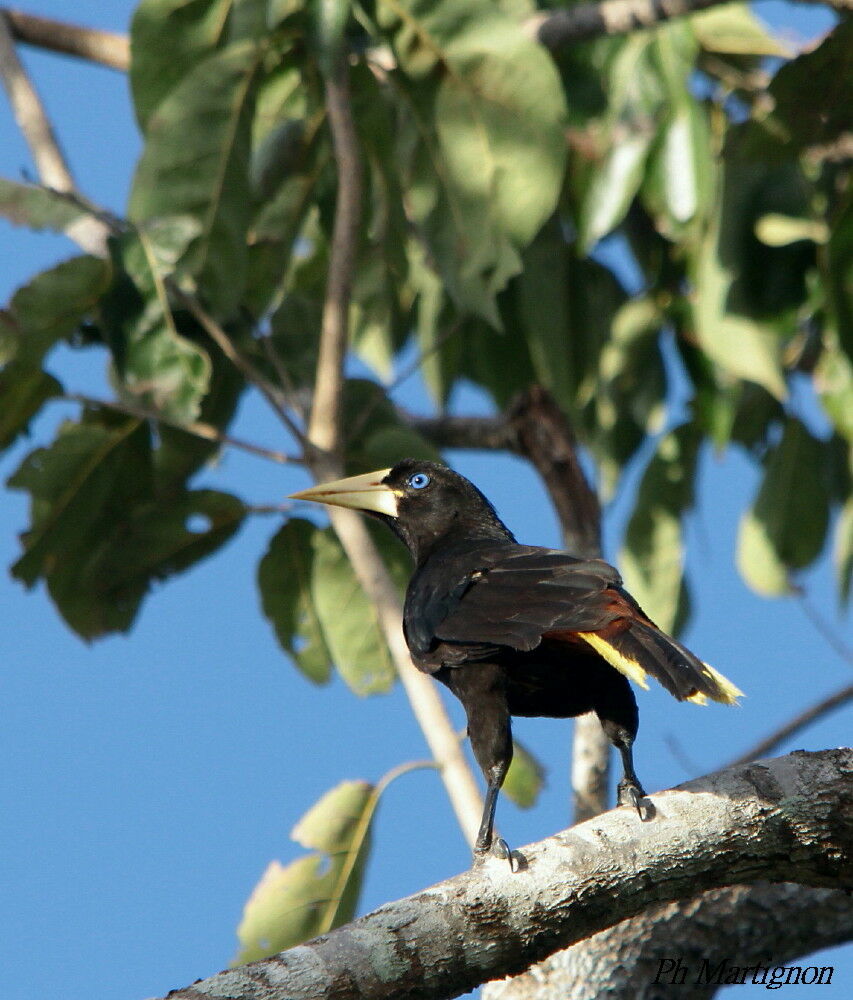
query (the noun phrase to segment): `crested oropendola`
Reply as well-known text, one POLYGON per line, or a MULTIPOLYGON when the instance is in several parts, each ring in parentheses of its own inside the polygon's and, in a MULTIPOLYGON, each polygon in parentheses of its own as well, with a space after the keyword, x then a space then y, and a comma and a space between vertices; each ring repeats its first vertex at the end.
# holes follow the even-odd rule
POLYGON ((646 675, 654 676, 677 700, 734 704, 741 692, 727 679, 657 627, 623 587, 618 571, 601 559, 579 559, 563 551, 517 543, 484 495, 468 480, 443 465, 407 458, 391 468, 318 485, 292 497, 361 510, 383 520, 407 546, 416 565, 405 598, 403 629, 415 666, 446 684, 464 706, 472 750, 489 786, 474 855, 489 851, 508 858, 506 843, 493 840, 494 807, 512 758, 511 716, 573 717, 593 710, 622 759, 623 775, 618 787, 618 804, 633 804, 643 818, 641 799, 646 795, 634 770, 632 750, 638 727, 637 705, 628 678, 647 688, 646 675))

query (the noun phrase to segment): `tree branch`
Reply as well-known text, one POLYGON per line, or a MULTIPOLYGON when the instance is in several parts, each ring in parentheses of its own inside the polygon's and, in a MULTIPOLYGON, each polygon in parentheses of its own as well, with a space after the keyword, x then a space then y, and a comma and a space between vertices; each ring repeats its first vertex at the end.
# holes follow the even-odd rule
MULTIPOLYGON (((29 147, 41 181, 46 186, 65 193, 76 193, 76 186, 44 107, 17 54, 6 12, 0 9, 0 72, 15 118, 29 147)), ((84 250, 98 256, 105 256, 109 227, 101 220, 88 216, 73 221, 64 232, 84 250)))
MULTIPOLYGON (((525 30, 551 51, 576 43, 604 36, 616 36, 651 27, 657 24, 704 10, 731 0, 604 0, 600 3, 584 3, 565 9, 532 17, 525 24, 525 30)), ((853 0, 804 0, 804 2, 829 6, 840 11, 853 10, 853 0)))
POLYGON ((274 957, 223 973, 170 994, 172 1000, 218 997, 233 1000, 311 1000, 315 997, 429 1000, 454 996, 490 978, 518 972, 559 948, 571 945, 661 902, 687 898, 725 885, 792 881, 815 887, 853 890, 853 750, 842 749, 788 756, 717 773, 654 796, 655 818, 643 824, 632 810, 617 809, 525 849, 529 867, 516 875, 495 859, 406 899, 386 905, 351 924, 274 957))
MULTIPOLYGON (((653 906, 644 913, 555 954, 521 976, 488 985, 489 1000, 589 1000, 590 996, 642 997, 646 1000, 672 1000, 675 991, 668 976, 655 985, 662 961, 678 956, 686 966, 698 971, 706 961, 710 968, 735 961, 740 967, 776 965, 853 939, 853 895, 842 890, 818 889, 787 883, 756 883, 708 891, 690 899, 653 906)), ((696 982, 695 974, 676 987, 679 1000, 707 1000, 719 989, 716 983, 696 982)))
MULTIPOLYGON (((339 59, 334 75, 326 80, 328 110, 338 174, 338 199, 331 247, 317 371, 308 435, 310 446, 305 455, 317 481, 341 475, 343 364, 348 342, 348 322, 351 285, 356 256, 361 204, 361 160, 352 114, 348 82, 349 67, 345 59, 339 59)), ((483 804, 477 785, 433 680, 416 670, 411 661, 401 628, 402 608, 398 593, 360 515, 342 508, 332 508, 328 515, 360 583, 375 608, 393 660, 415 716, 436 763, 458 821, 468 843, 473 845, 483 804)))
POLYGON ((822 716, 842 706, 853 699, 853 683, 843 687, 831 695, 819 701, 793 718, 787 723, 775 730, 748 751, 730 762, 727 766, 734 767, 764 757, 773 752, 786 740, 822 716))
POLYGON ((47 50, 80 58, 121 71, 127 71, 130 63, 130 48, 127 36, 102 30, 84 27, 11 9, 3 9, 13 35, 17 41, 47 50))
POLYGON ((171 419, 156 411, 120 401, 100 399, 77 393, 67 393, 57 398, 79 403, 88 407, 105 408, 144 420, 148 420, 180 430, 201 439, 236 448, 281 464, 300 464, 301 458, 261 446, 223 433, 212 424, 199 421, 185 423, 171 419))

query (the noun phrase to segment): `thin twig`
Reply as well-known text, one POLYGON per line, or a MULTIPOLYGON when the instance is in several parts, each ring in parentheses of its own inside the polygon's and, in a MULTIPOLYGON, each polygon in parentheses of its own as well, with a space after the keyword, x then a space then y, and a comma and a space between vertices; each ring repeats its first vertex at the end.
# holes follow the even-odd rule
POLYGON ((77 25, 33 15, 22 11, 5 9, 5 14, 15 39, 20 42, 59 53, 73 56, 121 71, 128 71, 130 62, 130 45, 126 35, 77 25))
POLYGON ((130 403, 100 399, 77 393, 67 393, 55 398, 76 402, 89 407, 104 408, 123 413, 142 420, 148 420, 180 430, 199 438, 231 447, 265 458, 280 464, 301 464, 301 458, 255 444, 223 433, 213 425, 200 421, 182 422, 155 411, 130 403))
POLYGON ((274 412, 289 432, 304 448, 307 443, 305 435, 288 413, 286 401, 281 391, 235 347, 229 336, 220 324, 209 315, 196 298, 183 290, 172 279, 167 279, 166 284, 169 289, 191 313, 229 360, 240 370, 247 380, 256 386, 265 398, 274 412))
POLYGON ((345 56, 340 54, 336 71, 327 76, 325 83, 327 111, 338 175, 338 190, 326 291, 323 308, 318 359, 308 435, 314 446, 335 457, 341 446, 341 425, 344 385, 343 363, 348 344, 348 314, 358 239, 362 194, 362 166, 351 106, 348 65, 345 56))
POLYGON ((853 700, 853 683, 840 689, 833 694, 821 700, 792 719, 787 723, 775 730, 751 749, 728 763, 724 767, 734 767, 766 756, 774 751, 786 740, 819 718, 853 700))
MULTIPOLYGON (((0 9, 0 72, 15 118, 30 149, 41 183, 62 193, 76 192, 76 185, 44 107, 18 56, 6 12, 0 9)), ((100 220, 84 216, 69 224, 65 231, 67 235, 86 251, 99 256, 106 256, 109 228, 100 220)))
POLYGON ((795 595, 803 611, 806 616, 832 649, 847 663, 853 665, 853 649, 847 645, 824 618, 820 614, 810 601, 804 589, 799 587, 795 595))

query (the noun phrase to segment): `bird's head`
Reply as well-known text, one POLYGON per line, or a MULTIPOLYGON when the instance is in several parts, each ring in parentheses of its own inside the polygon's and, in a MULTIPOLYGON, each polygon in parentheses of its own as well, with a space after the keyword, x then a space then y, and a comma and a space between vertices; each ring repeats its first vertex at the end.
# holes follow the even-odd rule
POLYGON ((415 459, 404 459, 393 467, 318 485, 307 490, 293 494, 292 498, 351 508, 371 514, 388 524, 407 546, 417 562, 421 562, 437 542, 461 538, 513 538, 485 496, 467 479, 443 465, 415 459))

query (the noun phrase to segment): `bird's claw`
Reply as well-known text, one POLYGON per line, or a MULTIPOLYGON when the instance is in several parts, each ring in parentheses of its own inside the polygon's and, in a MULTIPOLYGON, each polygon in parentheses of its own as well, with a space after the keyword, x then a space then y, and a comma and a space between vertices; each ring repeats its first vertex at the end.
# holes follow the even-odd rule
POLYGON ((631 807, 636 810, 641 821, 648 821, 654 814, 654 809, 651 803, 646 798, 646 794, 642 787, 635 783, 622 780, 618 786, 618 805, 631 807))
POLYGON ((523 856, 519 852, 511 850, 504 838, 496 837, 489 846, 476 846, 474 850, 474 858, 475 864, 480 863, 489 855, 500 860, 508 862, 511 872, 516 873, 526 866, 526 862, 523 856))

